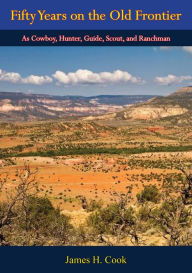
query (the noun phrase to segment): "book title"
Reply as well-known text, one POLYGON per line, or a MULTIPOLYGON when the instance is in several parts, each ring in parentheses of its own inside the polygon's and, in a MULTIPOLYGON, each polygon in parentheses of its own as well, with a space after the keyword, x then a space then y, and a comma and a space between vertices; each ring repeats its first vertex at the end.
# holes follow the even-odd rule
POLYGON ((118 21, 171 21, 180 21, 182 17, 182 13, 177 13, 169 11, 169 10, 158 13, 147 13, 140 9, 132 11, 131 9, 126 10, 122 9, 118 10, 111 10, 108 14, 104 13, 99 13, 94 9, 86 13, 67 13, 63 12, 59 13, 51 13, 46 10, 36 10, 36 12, 31 12, 26 9, 21 10, 11 10, 11 21, 27 21, 31 26, 36 21, 59 21, 63 22, 68 20, 80 22, 78 21, 103 21, 107 20, 118 21))

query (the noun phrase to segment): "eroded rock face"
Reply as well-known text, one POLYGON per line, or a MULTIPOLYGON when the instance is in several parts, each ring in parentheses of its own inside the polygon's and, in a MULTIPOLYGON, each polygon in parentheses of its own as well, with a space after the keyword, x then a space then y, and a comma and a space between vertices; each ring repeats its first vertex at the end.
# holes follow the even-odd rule
POLYGON ((133 108, 126 112, 124 112, 124 118, 127 119, 129 118, 134 119, 146 119, 146 120, 150 119, 154 119, 167 117, 172 116, 181 115, 187 112, 188 110, 184 108, 182 108, 178 106, 172 107, 174 106, 162 107, 148 107, 147 105, 145 106, 144 106, 133 108))
POLYGON ((29 94, 5 92, 0 92, 0 119, 4 121, 13 121, 17 120, 21 121, 32 120, 38 120, 53 119, 69 117, 76 117, 93 116, 100 115, 122 111, 128 105, 140 102, 146 101, 153 96, 147 96, 137 95, 125 96, 119 95, 113 96, 107 95, 91 97, 73 96, 55 96, 47 95, 29 94))
POLYGON ((114 119, 116 117, 116 113, 109 113, 111 114, 107 114, 98 116, 89 116, 82 119, 85 120, 90 121, 93 120, 104 120, 109 119, 107 120, 114 119))
POLYGON ((17 111, 21 111, 25 108, 21 106, 15 106, 9 103, 6 103, 0 106, 0 112, 4 112, 17 111))
POLYGON ((192 86, 188 86, 181 88, 171 95, 179 94, 180 92, 180 94, 185 93, 191 93, 192 95, 192 86))

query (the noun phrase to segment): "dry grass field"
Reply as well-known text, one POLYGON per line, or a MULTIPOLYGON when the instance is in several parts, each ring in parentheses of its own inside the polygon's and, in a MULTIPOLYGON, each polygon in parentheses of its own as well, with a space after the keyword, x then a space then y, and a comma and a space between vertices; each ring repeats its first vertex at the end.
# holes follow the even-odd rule
MULTIPOLYGON (((36 170, 35 180, 38 185, 38 196, 48 198, 54 207, 59 209, 63 214, 70 217, 70 222, 76 229, 86 224, 92 212, 85 210, 84 205, 92 202, 101 203, 104 208, 118 202, 120 196, 130 195, 129 203, 134 207, 137 201, 137 195, 147 186, 154 185, 160 192, 165 183, 182 182, 184 177, 180 169, 181 163, 187 168, 192 164, 192 131, 188 127, 172 126, 162 122, 156 125, 148 121, 118 122, 114 126, 113 122, 99 121, 95 122, 79 120, 70 122, 58 121, 52 121, 20 123, 0 123, 0 177, 7 176, 6 191, 1 193, 1 200, 6 200, 7 192, 12 193, 19 182, 18 172, 29 166, 32 172, 36 170)), ((165 241, 157 232, 147 231, 153 233, 141 235, 149 245, 165 245, 165 241)), ((117 243, 123 245, 131 245, 130 236, 122 239, 117 243)), ((90 240, 83 244, 96 245, 101 244, 90 240)), ((114 244, 114 237, 108 236, 107 241, 113 240, 109 244, 114 244)))
MULTIPOLYGON (((154 126, 150 124, 140 124, 136 123, 131 126, 129 124, 123 127, 115 127, 93 122, 61 122, 56 122, 20 123, 15 124, 7 123, 0 124, 0 148, 1 162, 0 160, 1 172, 9 173, 9 186, 14 188, 14 181, 18 180, 15 176, 16 169, 21 169, 26 163, 32 168, 38 168, 37 178, 42 194, 46 194, 52 201, 54 205, 58 205, 62 210, 69 209, 70 211, 80 209, 81 205, 77 196, 84 196, 89 199, 100 199, 107 203, 115 200, 117 193, 125 193, 131 188, 134 197, 145 185, 154 184, 158 187, 161 187, 163 182, 168 179, 181 179, 181 173, 177 168, 176 160, 184 160, 188 165, 192 160, 192 151, 180 151, 181 143, 189 148, 192 143, 192 132, 182 133, 179 128, 171 128, 163 126, 154 126), (171 147, 176 148, 176 151, 161 152, 157 149, 162 147, 171 147), (150 149, 154 149, 154 152, 150 152, 150 149)), ((184 128, 185 131, 189 129, 184 128)))
MULTIPOLYGON (((110 155, 106 157, 102 155, 86 156, 63 156, 54 158, 46 157, 27 157, 11 158, 12 164, 7 163, 6 159, 0 162, 4 165, 3 172, 9 173, 9 186, 14 188, 14 182, 17 182, 16 171, 24 166, 24 164, 29 164, 32 169, 38 169, 37 177, 36 178, 42 194, 48 196, 54 205, 58 206, 62 209, 77 210, 81 208, 81 205, 78 198, 80 196, 84 196, 88 199, 103 200, 105 204, 115 201, 117 198, 117 193, 126 193, 131 187, 133 198, 135 198, 136 194, 142 190, 145 185, 155 184, 156 186, 160 188, 165 180, 172 179, 181 179, 181 172, 175 168, 173 169, 162 166, 162 168, 148 166, 147 168, 142 167, 150 158, 150 161, 162 159, 162 161, 170 160, 170 156, 165 153, 158 153, 156 154, 141 154, 133 156, 124 156, 110 155), (129 165, 129 161, 131 161, 134 160, 134 166, 129 165)), ((192 156, 192 152, 186 152, 182 154, 186 159, 192 156)), ((176 152, 170 155, 176 156, 176 152)))

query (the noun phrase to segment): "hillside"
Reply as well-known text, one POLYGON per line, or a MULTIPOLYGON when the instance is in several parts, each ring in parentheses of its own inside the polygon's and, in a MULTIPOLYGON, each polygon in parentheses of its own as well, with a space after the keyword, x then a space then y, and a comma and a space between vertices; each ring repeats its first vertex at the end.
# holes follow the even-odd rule
POLYGON ((111 120, 127 121, 132 120, 142 120, 149 121, 173 119, 177 123, 181 123, 191 119, 192 91, 192 86, 184 87, 169 95, 164 97, 160 96, 156 97, 145 95, 130 95, 126 96, 120 95, 107 95, 86 97, 80 96, 60 96, 42 95, 4 92, 0 92, 0 119, 3 121, 33 121, 54 119, 80 117, 86 120, 102 120, 106 121, 111 120))
MULTIPOLYGON (((184 119, 190 117, 192 102, 192 87, 183 87, 170 95, 163 97, 156 97, 144 102, 138 103, 137 105, 133 105, 126 108, 121 111, 114 113, 97 117, 97 119, 103 120, 107 119, 107 120, 111 119, 118 120, 153 120, 179 117, 179 119, 184 119)), ((90 117, 87 119, 95 119, 90 117)))
POLYGON ((41 95, 31 94, 4 92, 0 92, 0 119, 4 121, 30 121, 39 120, 56 119, 60 118, 78 116, 101 115, 106 113, 110 113, 119 111, 125 108, 126 106, 145 101, 153 96, 147 96, 131 95, 127 96, 119 95, 114 96, 110 95, 94 96, 90 97, 76 96, 59 96, 41 95))

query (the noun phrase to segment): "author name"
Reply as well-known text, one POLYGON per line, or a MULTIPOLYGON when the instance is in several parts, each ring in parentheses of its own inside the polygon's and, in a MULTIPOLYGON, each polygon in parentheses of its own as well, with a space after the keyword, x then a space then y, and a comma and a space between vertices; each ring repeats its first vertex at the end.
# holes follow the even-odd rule
POLYGON ((66 256, 65 260, 65 264, 99 264, 105 263, 106 264, 127 264, 127 258, 123 256, 119 257, 105 256, 107 257, 101 258, 100 256, 84 257, 74 257, 66 256))

